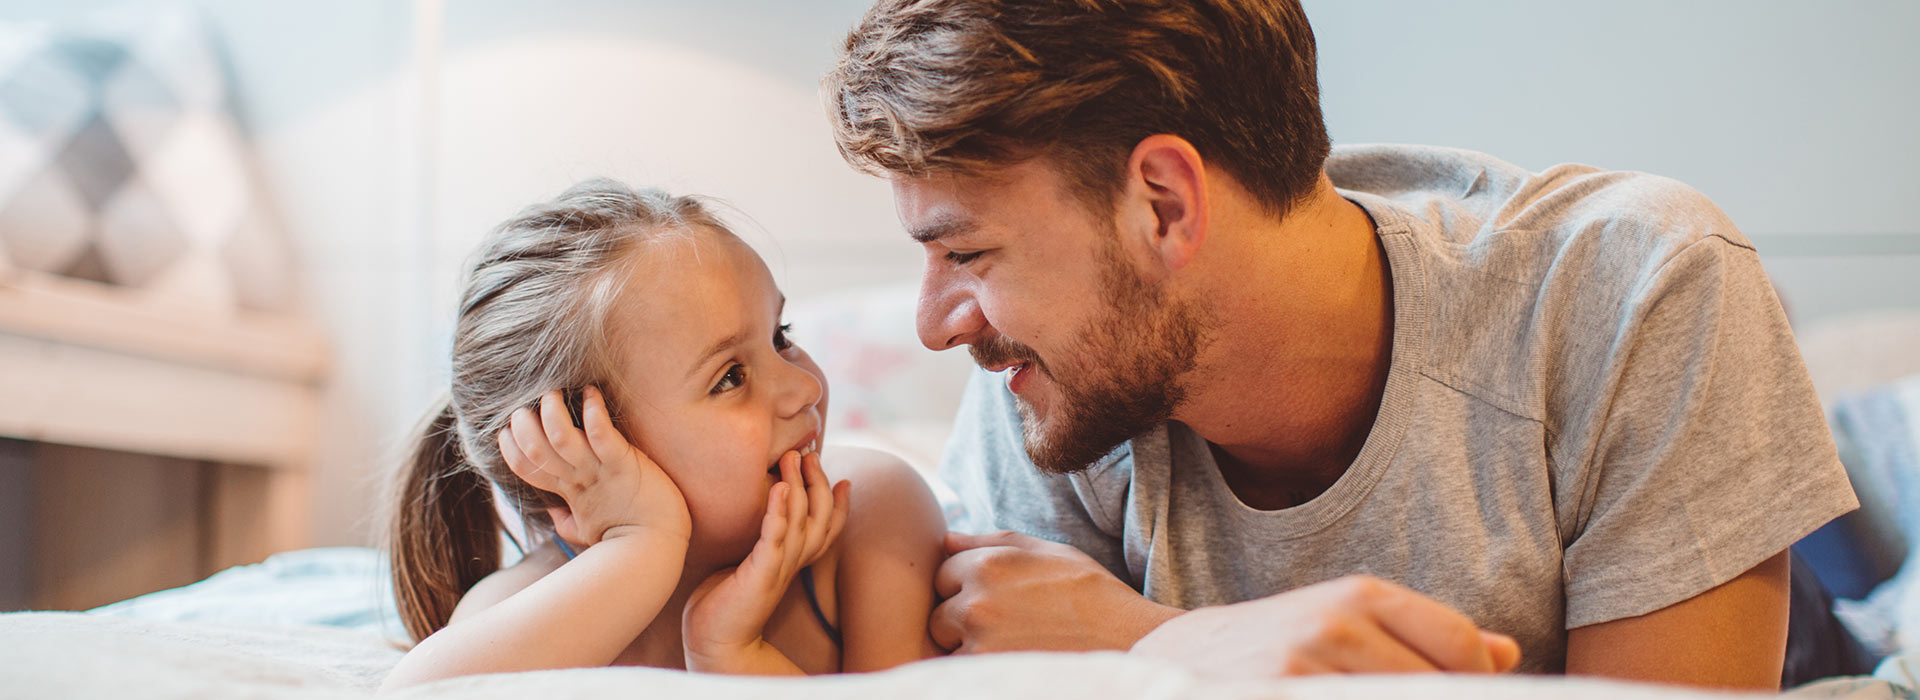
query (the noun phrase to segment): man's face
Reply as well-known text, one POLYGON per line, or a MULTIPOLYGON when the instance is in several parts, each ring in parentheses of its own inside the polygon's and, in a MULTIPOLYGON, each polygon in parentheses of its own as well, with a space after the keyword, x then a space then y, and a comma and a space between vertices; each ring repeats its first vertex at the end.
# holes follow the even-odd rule
POLYGON ((920 339, 929 349, 944 350, 965 343, 980 366, 1005 374, 1023 415, 1026 449, 1036 466, 1054 473, 1082 470, 1121 443, 1167 419, 1184 397, 1183 384, 1205 335, 1204 315, 1194 304, 1175 299, 1160 285, 1147 283, 1136 270, 1147 259, 1127 246, 1115 217, 1089 208, 1043 158, 1001 168, 990 177, 944 175, 892 179, 896 205, 905 229, 925 247, 926 259, 917 318, 920 339))

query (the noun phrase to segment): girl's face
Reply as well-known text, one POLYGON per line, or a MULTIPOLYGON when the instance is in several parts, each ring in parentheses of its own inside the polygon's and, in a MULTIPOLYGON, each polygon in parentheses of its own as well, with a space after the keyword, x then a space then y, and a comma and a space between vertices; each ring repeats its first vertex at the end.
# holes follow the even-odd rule
POLYGON ((788 338, 781 316, 785 300, 758 255, 732 235, 699 229, 685 239, 656 240, 642 249, 624 294, 613 306, 610 332, 624 386, 614 388, 624 413, 621 428, 631 441, 664 469, 685 496, 693 528, 689 551, 713 563, 730 564, 745 558, 756 540, 771 487, 778 481, 777 462, 787 451, 819 446, 827 404, 826 380, 815 362, 788 338))

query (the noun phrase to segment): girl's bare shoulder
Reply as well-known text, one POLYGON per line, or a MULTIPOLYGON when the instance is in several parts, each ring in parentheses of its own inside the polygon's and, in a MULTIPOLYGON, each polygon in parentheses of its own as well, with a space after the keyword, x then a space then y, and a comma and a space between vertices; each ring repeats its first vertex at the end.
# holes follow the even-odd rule
POLYGON ((942 653, 927 632, 927 618, 935 603, 934 576, 944 555, 942 540, 947 526, 926 477, 895 456, 875 450, 829 447, 823 452, 822 463, 832 478, 851 481, 848 519, 836 547, 841 629, 845 644, 840 668, 848 672, 879 670, 942 653))
POLYGON ((916 479, 924 478, 901 458, 885 451, 861 446, 830 444, 822 447, 822 467, 833 480, 847 479, 856 483, 862 479, 887 480, 910 475, 916 479))
POLYGON ((926 482, 927 477, 890 453, 864 447, 829 445, 822 451, 822 465, 830 479, 851 481, 850 510, 841 541, 843 548, 859 549, 864 545, 887 541, 914 547, 930 542, 937 544, 946 527, 939 506, 926 482))

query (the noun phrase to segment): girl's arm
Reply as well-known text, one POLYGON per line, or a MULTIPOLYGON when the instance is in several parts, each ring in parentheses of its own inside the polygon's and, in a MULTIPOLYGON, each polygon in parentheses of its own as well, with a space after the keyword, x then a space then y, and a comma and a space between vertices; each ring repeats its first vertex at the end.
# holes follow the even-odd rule
POLYGON ((510 468, 530 485, 562 496, 570 508, 556 509, 555 528, 562 538, 591 545, 577 557, 497 603, 473 612, 464 599, 456 622, 428 637, 407 654, 381 685, 384 691, 437 679, 481 673, 608 665, 653 621, 679 581, 690 534, 690 520, 683 497, 664 471, 622 438, 612 424, 599 392, 589 387, 583 403, 583 430, 574 427, 556 390, 542 399, 540 414, 524 408, 514 414, 511 428, 499 436, 501 451, 510 468))
POLYGON ((485 673, 609 665, 658 614, 678 581, 687 543, 684 535, 637 529, 606 537, 551 573, 496 604, 466 616, 420 642, 401 660, 382 685, 383 692, 438 679, 485 673))
POLYGON ((934 576, 944 556, 942 540, 947 528, 939 506, 920 475, 897 458, 883 452, 840 447, 827 457, 836 465, 835 476, 852 480, 861 491, 847 518, 837 572, 838 623, 845 639, 841 668, 847 672, 878 670, 945 654, 928 633, 928 620, 935 603, 934 576))

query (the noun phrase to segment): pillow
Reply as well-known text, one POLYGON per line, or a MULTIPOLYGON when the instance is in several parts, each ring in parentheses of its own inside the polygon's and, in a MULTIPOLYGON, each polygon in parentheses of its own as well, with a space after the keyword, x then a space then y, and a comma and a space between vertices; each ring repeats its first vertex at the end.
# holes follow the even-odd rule
POLYGON ((1882 507, 1908 547, 1900 572, 1876 587, 1861 603, 1841 602, 1836 611, 1875 652, 1884 653, 1903 648, 1920 648, 1920 375, 1914 375, 1834 403, 1836 438, 1848 446, 1845 455, 1850 476, 1865 506, 1882 507))
POLYGON ((237 308, 285 312, 294 301, 288 251, 256 179, 245 137, 229 106, 234 102, 217 52, 199 19, 182 11, 149 8, 98 15, 74 26, 0 25, 0 276, 10 268, 84 279, 141 291, 137 296, 225 312, 237 308))
POLYGON ((916 285, 907 284, 854 289, 795 301, 786 314, 794 326, 794 338, 813 357, 829 381, 830 409, 827 418, 829 441, 863 443, 893 452, 929 475, 936 469, 973 362, 963 349, 934 353, 922 346, 915 331, 916 285))

